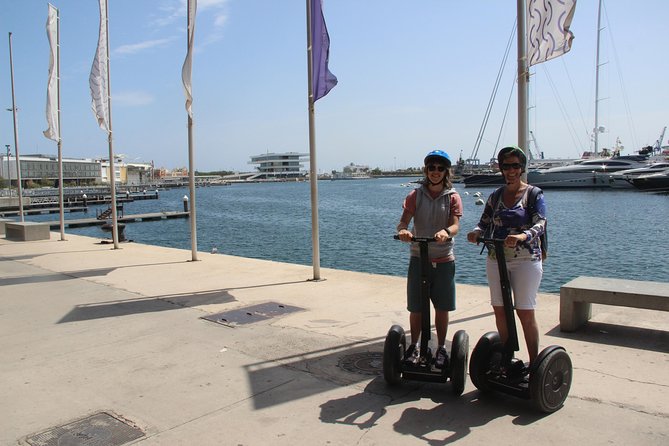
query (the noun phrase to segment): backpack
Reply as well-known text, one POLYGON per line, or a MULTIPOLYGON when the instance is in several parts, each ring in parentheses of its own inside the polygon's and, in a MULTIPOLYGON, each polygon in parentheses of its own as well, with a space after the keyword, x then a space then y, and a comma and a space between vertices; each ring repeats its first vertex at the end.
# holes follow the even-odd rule
MULTIPOLYGON (((529 185, 530 189, 528 192, 528 198, 527 203, 530 214, 536 213, 536 201, 539 194, 543 192, 539 187, 529 185)), ((542 260, 546 260, 548 254, 547 223, 546 221, 544 233, 540 234, 540 245, 542 257, 542 260)), ((503 192, 503 187, 500 187, 493 192, 492 199, 492 204, 494 210, 496 208, 503 192)))

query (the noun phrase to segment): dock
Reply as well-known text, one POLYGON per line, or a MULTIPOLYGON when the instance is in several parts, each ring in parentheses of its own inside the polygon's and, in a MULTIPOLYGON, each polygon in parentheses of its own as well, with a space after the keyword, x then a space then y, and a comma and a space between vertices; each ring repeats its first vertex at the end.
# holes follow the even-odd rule
MULTIPOLYGON (((32 208, 24 209, 24 215, 31 215, 54 214, 59 213, 60 209, 57 207, 53 207, 51 208, 32 208)), ((64 213, 85 212, 89 211, 87 206, 75 206, 73 207, 64 207, 63 209, 64 213)), ((9 211, 4 211, 0 212, 0 218, 11 216, 19 216, 19 210, 11 210, 9 211)))
MULTIPOLYGON (((116 220, 120 223, 129 223, 145 221, 153 221, 178 218, 189 218, 189 212, 173 211, 166 211, 164 212, 139 214, 119 216, 116 220)), ((64 220, 64 225, 69 228, 102 225, 109 222, 107 219, 87 218, 83 219, 72 219, 64 220)), ((48 222, 50 229, 57 229, 61 226, 59 221, 51 221, 48 222)))

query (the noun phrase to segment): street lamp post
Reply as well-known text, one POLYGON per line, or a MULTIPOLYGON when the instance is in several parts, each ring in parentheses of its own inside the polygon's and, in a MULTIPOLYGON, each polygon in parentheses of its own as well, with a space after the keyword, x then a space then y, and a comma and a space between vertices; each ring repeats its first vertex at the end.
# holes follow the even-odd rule
POLYGON ((10 198, 11 198, 12 193, 11 184, 11 177, 10 156, 10 145, 8 144, 6 145, 5 145, 7 152, 7 162, 8 182, 8 190, 10 198))

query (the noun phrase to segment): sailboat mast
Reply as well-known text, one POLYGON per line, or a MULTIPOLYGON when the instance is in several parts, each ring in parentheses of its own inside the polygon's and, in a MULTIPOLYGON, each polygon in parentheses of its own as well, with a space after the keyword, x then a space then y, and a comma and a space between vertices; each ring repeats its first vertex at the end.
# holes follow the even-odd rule
POLYGON ((528 110, 527 103, 529 84, 529 74, 527 56, 526 17, 526 0, 517 0, 517 26, 518 76, 518 102, 517 106, 518 114, 518 145, 527 155, 529 151, 528 120, 528 110))
POLYGON ((595 115, 594 120, 594 152, 596 156, 598 153, 598 135, 600 132, 598 118, 599 90, 599 79, 600 57, 600 44, 601 22, 601 0, 599 0, 598 9, 597 35, 596 44, 596 68, 595 91, 595 107, 594 111, 595 115))

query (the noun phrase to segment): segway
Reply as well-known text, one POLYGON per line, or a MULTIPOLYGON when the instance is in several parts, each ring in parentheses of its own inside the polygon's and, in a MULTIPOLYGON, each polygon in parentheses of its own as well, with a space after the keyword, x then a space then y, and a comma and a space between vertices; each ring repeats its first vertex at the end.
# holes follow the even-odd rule
POLYGON ((572 364, 569 356, 563 347, 555 345, 543 349, 529 368, 520 360, 514 357, 515 352, 519 350, 511 288, 504 253, 504 240, 480 238, 478 242, 483 242, 490 249, 495 250, 499 272, 508 336, 507 342, 502 344, 499 333, 492 331, 482 336, 473 350, 469 368, 470 377, 475 387, 484 392, 493 390, 530 400, 537 409, 546 413, 551 413, 561 408, 569 393, 572 377, 572 364))
MULTIPOLYGON (((385 381, 390 385, 398 385, 403 379, 429 382, 444 383, 450 379, 452 393, 457 396, 461 395, 465 388, 469 347, 469 338, 464 330, 457 331, 453 338, 450 357, 447 365, 440 369, 435 366, 435 361, 429 348, 429 342, 431 334, 430 309, 431 305, 429 293, 430 284, 428 278, 428 269, 430 265, 428 254, 428 242, 434 242, 435 238, 419 238, 413 237, 412 241, 419 243, 421 268, 421 329, 419 357, 416 363, 406 363, 404 359, 406 351, 406 337, 403 328, 399 325, 393 325, 389 330, 385 339, 383 357, 383 373, 385 381)), ((400 239, 395 234, 394 239, 400 239)))

